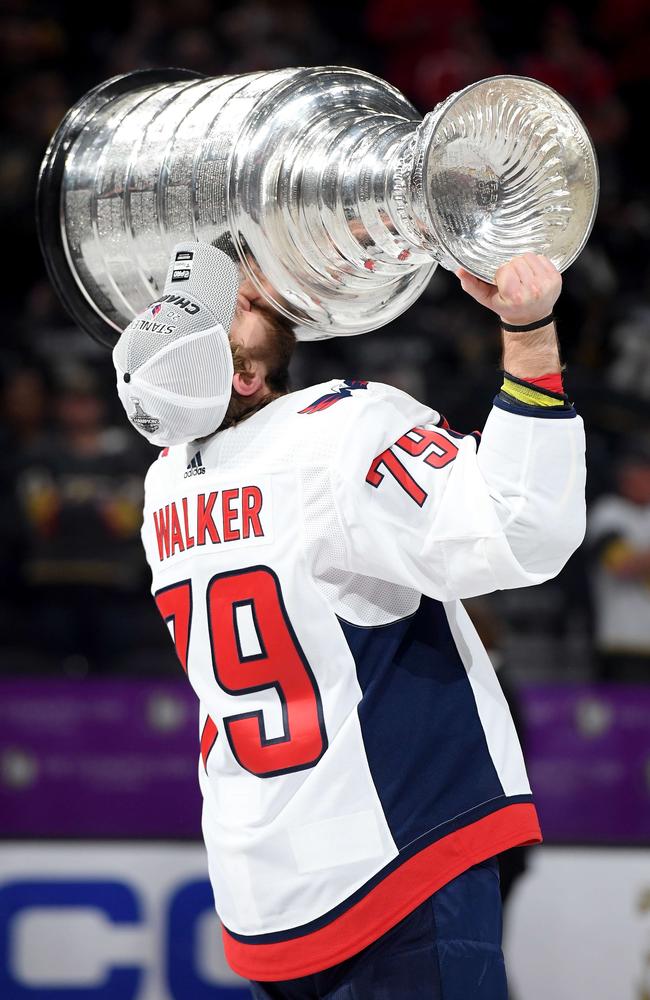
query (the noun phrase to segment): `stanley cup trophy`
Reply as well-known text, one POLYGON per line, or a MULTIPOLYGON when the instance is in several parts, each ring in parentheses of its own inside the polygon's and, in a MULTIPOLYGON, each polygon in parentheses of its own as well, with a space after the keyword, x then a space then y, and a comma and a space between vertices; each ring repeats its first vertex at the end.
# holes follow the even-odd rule
POLYGON ((352 68, 319 66, 207 79, 183 70, 137 71, 99 85, 68 112, 51 142, 42 165, 37 198, 39 234, 51 281, 76 321, 101 342, 111 347, 132 318, 161 294, 173 245, 196 238, 229 252, 273 306, 296 322, 301 340, 364 333, 388 323, 419 298, 437 265, 456 270, 459 266, 490 282, 500 264, 525 251, 545 254, 563 271, 581 252, 592 227, 598 199, 597 163, 589 135, 573 108, 551 88, 531 79, 503 75, 478 82, 452 95, 422 119, 402 94, 380 79, 352 68))

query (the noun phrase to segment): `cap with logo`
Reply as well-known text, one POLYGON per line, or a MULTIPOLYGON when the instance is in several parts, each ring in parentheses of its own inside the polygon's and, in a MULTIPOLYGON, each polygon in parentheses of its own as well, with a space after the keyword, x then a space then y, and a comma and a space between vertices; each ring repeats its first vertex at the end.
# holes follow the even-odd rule
POLYGON ((162 295, 127 325, 113 351, 118 393, 129 419, 139 432, 153 444, 164 446, 184 443, 208 435, 218 428, 226 412, 232 391, 233 363, 228 334, 234 315, 240 278, 238 268, 226 254, 206 243, 184 242, 174 246, 162 295))

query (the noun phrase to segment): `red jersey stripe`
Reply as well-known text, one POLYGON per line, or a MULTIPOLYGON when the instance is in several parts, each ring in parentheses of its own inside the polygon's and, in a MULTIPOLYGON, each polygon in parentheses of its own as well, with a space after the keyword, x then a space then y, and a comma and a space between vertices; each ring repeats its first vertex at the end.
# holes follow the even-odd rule
POLYGON ((309 975, 330 967, 360 952, 393 927, 436 891, 474 865, 514 846, 541 842, 542 837, 534 804, 515 802, 452 833, 430 845, 395 869, 362 899, 326 926, 310 933, 286 941, 266 944, 248 944, 236 939, 223 927, 225 955, 233 971, 249 979, 264 981, 276 981, 309 975))

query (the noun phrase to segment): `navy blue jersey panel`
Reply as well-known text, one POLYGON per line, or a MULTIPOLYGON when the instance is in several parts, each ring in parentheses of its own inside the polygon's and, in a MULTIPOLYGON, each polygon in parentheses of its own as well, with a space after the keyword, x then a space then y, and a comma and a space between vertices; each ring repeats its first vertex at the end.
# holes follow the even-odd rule
POLYGON ((488 801, 505 795, 492 761, 467 675, 451 634, 443 605, 424 596, 415 615, 383 627, 365 628, 339 621, 356 663, 357 675, 364 695, 358 710, 369 766, 395 843, 400 850, 417 838, 488 801))

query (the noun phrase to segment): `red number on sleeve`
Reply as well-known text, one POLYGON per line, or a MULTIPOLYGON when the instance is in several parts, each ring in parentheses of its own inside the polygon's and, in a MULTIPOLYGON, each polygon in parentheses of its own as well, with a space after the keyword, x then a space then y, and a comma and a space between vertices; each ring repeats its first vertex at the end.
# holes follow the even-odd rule
POLYGON ((424 460, 428 464, 437 469, 443 468, 456 458, 459 448, 439 431, 422 427, 416 427, 400 438, 396 443, 402 450, 413 456, 420 456, 431 446, 431 450, 424 460))
POLYGON ((385 475, 378 470, 382 466, 392 475, 409 496, 421 507, 428 495, 410 474, 391 449, 388 449, 374 459, 366 477, 366 482, 375 487, 379 487, 385 475))
MULTIPOLYGON (((456 458, 459 448, 439 431, 423 427, 415 427, 399 438, 393 447, 397 447, 413 457, 420 457, 429 449, 431 449, 424 459, 425 463, 437 469, 442 469, 456 458)), ((418 506, 422 507, 428 495, 399 459, 392 448, 388 448, 374 459, 366 476, 366 482, 378 489, 385 476, 379 470, 381 466, 391 475, 418 506)))

